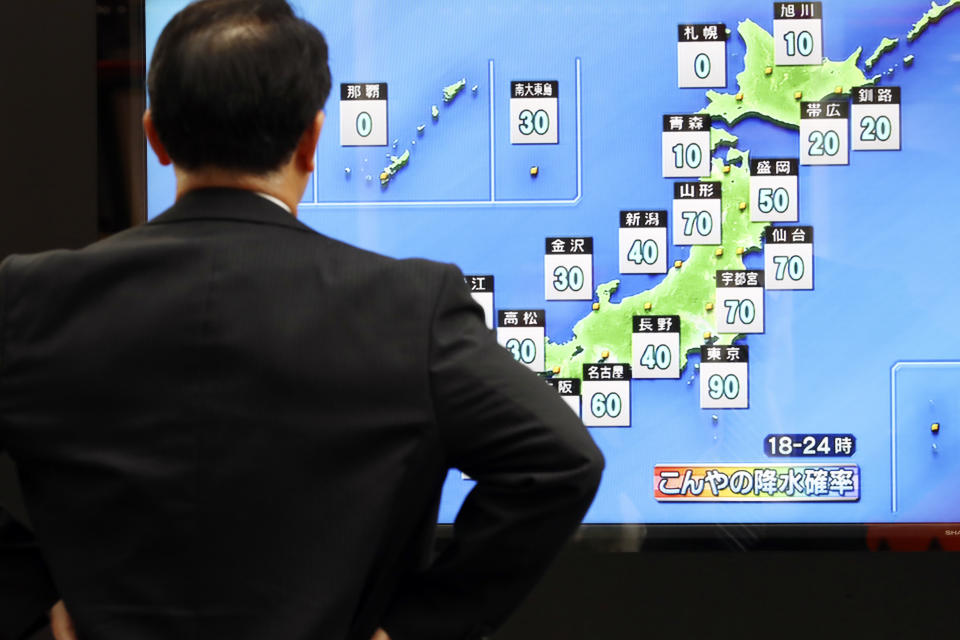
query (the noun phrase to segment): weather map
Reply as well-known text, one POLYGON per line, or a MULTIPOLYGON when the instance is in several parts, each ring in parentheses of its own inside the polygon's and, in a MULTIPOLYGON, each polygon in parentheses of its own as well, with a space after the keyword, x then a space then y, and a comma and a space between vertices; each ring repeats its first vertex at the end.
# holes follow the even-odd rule
MULTIPOLYGON (((292 3, 324 32, 330 44, 334 85, 313 177, 300 208, 299 219, 324 234, 392 256, 429 258, 457 264, 502 346, 538 374, 579 414, 606 455, 607 470, 587 523, 838 522, 960 522, 960 502, 952 488, 960 477, 960 353, 955 238, 960 229, 954 186, 955 149, 960 148, 960 0, 852 2, 608 2, 596 7, 570 1, 524 3, 338 3, 303 0, 292 3)), ((155 216, 172 201, 173 175, 151 162, 148 169, 149 210, 155 216)), ((450 523, 473 482, 453 470, 445 483, 440 519, 450 523)), ((185 2, 174 0, 147 5, 147 53, 163 25, 185 2)))

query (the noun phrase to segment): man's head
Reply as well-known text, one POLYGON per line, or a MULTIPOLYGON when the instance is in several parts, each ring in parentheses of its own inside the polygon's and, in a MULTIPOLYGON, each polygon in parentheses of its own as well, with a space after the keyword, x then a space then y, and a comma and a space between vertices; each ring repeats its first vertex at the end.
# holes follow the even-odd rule
POLYGON ((315 27, 295 15, 286 0, 198 0, 179 12, 164 29, 155 48, 147 80, 151 105, 145 118, 148 135, 162 162, 171 160, 178 170, 186 172, 223 171, 262 177, 280 170, 294 158, 305 137, 315 143, 322 120, 322 110, 331 88, 326 41, 315 27))

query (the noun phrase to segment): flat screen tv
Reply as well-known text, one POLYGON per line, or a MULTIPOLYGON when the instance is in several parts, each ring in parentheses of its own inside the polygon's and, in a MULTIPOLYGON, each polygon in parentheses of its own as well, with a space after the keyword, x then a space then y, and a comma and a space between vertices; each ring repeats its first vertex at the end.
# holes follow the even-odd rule
MULTIPOLYGON (((603 483, 584 523, 697 538, 705 531, 792 532, 800 537, 880 530, 881 536, 924 527, 948 549, 960 536, 960 435, 960 207, 957 189, 960 117, 960 2, 919 0, 678 2, 674 0, 419 2, 295 0, 296 10, 327 35, 334 83, 314 174, 299 209, 299 219, 323 234, 394 257, 424 257, 458 264, 502 346, 550 383, 590 429, 608 460, 603 483)), ((147 211, 153 218, 174 202, 174 173, 147 159, 147 211)), ((145 0, 146 62, 162 28, 187 0, 145 0)), ((450 523, 473 482, 453 469, 445 483, 439 522, 450 523)))

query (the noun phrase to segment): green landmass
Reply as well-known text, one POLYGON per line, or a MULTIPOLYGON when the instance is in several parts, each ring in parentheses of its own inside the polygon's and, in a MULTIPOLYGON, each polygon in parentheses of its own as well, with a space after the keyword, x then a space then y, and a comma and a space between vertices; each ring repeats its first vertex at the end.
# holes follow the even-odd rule
MULTIPOLYGON (((715 334, 715 310, 707 308, 716 298, 715 274, 717 270, 744 270, 743 255, 760 250, 763 231, 771 223, 750 221, 749 190, 749 153, 735 148, 737 137, 724 129, 711 127, 711 149, 727 146, 726 161, 714 157, 709 180, 722 182, 722 241, 720 245, 699 245, 691 247, 688 259, 678 268, 672 265, 663 280, 651 289, 613 302, 611 298, 621 286, 619 278, 596 286, 597 308, 573 326, 573 339, 562 344, 546 340, 545 361, 547 369, 562 377, 582 378, 582 365, 604 360, 610 362, 630 363, 632 348, 632 318, 636 315, 678 315, 681 323, 681 369, 685 368, 688 356, 704 344, 730 344, 739 338, 738 334, 715 334)), ((773 40, 771 35, 752 21, 747 20, 739 24, 738 31, 747 46, 744 69, 737 77, 738 89, 735 93, 706 92, 710 104, 702 111, 731 125, 745 118, 758 117, 792 129, 799 127, 798 91, 805 100, 818 100, 835 93, 847 93, 853 88, 871 83, 856 65, 863 51, 859 48, 846 60, 835 62, 825 59, 822 65, 779 67, 774 64, 773 40)))
POLYGON ((739 138, 726 130, 718 127, 711 127, 710 135, 711 151, 716 151, 720 146, 735 147, 739 139, 739 138))
POLYGON ((911 54, 906 56, 903 59, 903 64, 907 67, 912 66, 915 60, 915 54, 911 54))
POLYGON ((897 48, 899 42, 899 38, 888 38, 884 37, 876 49, 865 61, 865 68, 869 71, 877 62, 882 56, 897 48))
MULTIPOLYGON (((385 189, 400 170, 408 165, 411 156, 409 148, 399 156, 387 155, 391 163, 383 169, 379 176, 381 187, 385 189)), ((463 77, 461 80, 443 88, 444 102, 448 103, 454 100, 466 85, 466 81, 463 77)), ((435 103, 431 108, 431 115, 434 121, 439 119, 440 112, 438 107, 435 103)), ((421 124, 416 127, 418 136, 422 136, 427 125, 421 124)), ((395 139, 392 145, 395 150, 398 146, 399 139, 395 139)), ((416 145, 416 140, 412 140, 410 145, 416 145)), ((367 176, 367 182, 371 181, 371 176, 367 176)))
POLYGON ((545 351, 546 366, 549 371, 559 367, 559 377, 582 378, 582 365, 599 361, 604 351, 609 351, 607 362, 630 363, 632 349, 632 317, 636 315, 679 315, 681 323, 681 369, 686 366, 688 352, 696 352, 702 344, 731 344, 738 334, 722 334, 705 339, 704 334, 715 330, 714 311, 707 311, 706 304, 715 302, 715 271, 720 270, 741 270, 745 268, 737 249, 742 248, 745 253, 760 250, 763 230, 770 222, 750 222, 749 207, 741 211, 739 203, 747 203, 749 195, 749 170, 748 153, 729 148, 726 160, 713 159, 710 180, 722 182, 722 245, 693 245, 687 259, 679 269, 671 266, 668 274, 658 285, 647 291, 623 298, 620 302, 611 302, 610 297, 619 289, 620 279, 596 286, 599 308, 580 320, 573 328, 574 338, 569 342, 558 344, 547 340, 545 351), (715 255, 718 248, 724 249, 721 256, 715 255), (645 303, 650 303, 651 309, 645 310, 645 303))
POLYGON ((399 156, 391 156, 391 163, 380 173, 380 182, 382 187, 386 187, 396 174, 409 163, 410 155, 410 150, 405 150, 403 154, 399 156))
POLYGON ((454 100, 459 93, 463 90, 466 85, 466 81, 465 78, 457 82, 443 88, 443 99, 446 104, 454 100))
POLYGON ((816 101, 835 93, 838 86, 841 93, 848 93, 852 88, 870 83, 856 64, 863 50, 858 49, 844 61, 824 60, 822 65, 778 66, 774 64, 774 38, 761 27, 749 19, 739 23, 738 32, 747 48, 744 60, 744 70, 737 75, 738 89, 735 93, 720 93, 712 90, 705 93, 710 103, 699 113, 706 113, 731 125, 749 117, 759 117, 790 128, 799 128, 800 111, 795 93, 800 92, 804 101, 816 101), (769 68, 771 73, 764 72, 769 68))
POLYGON ((950 0, 942 5, 938 5, 935 1, 931 1, 931 9, 926 12, 912 27, 907 36, 907 40, 912 42, 922 34, 933 24, 937 23, 947 14, 959 8, 960 8, 960 0, 950 0))

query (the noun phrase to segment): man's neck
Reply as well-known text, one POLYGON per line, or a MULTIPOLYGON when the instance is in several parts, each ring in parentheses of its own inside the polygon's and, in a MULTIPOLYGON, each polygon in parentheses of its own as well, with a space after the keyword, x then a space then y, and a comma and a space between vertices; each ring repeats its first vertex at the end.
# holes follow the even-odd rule
POLYGON ((177 182, 177 199, 192 191, 209 188, 227 188, 251 191, 278 201, 293 215, 297 216, 297 205, 302 197, 303 187, 298 187, 299 180, 284 169, 270 174, 262 175, 255 175, 240 173, 213 168, 194 171, 185 171, 175 167, 177 182))

